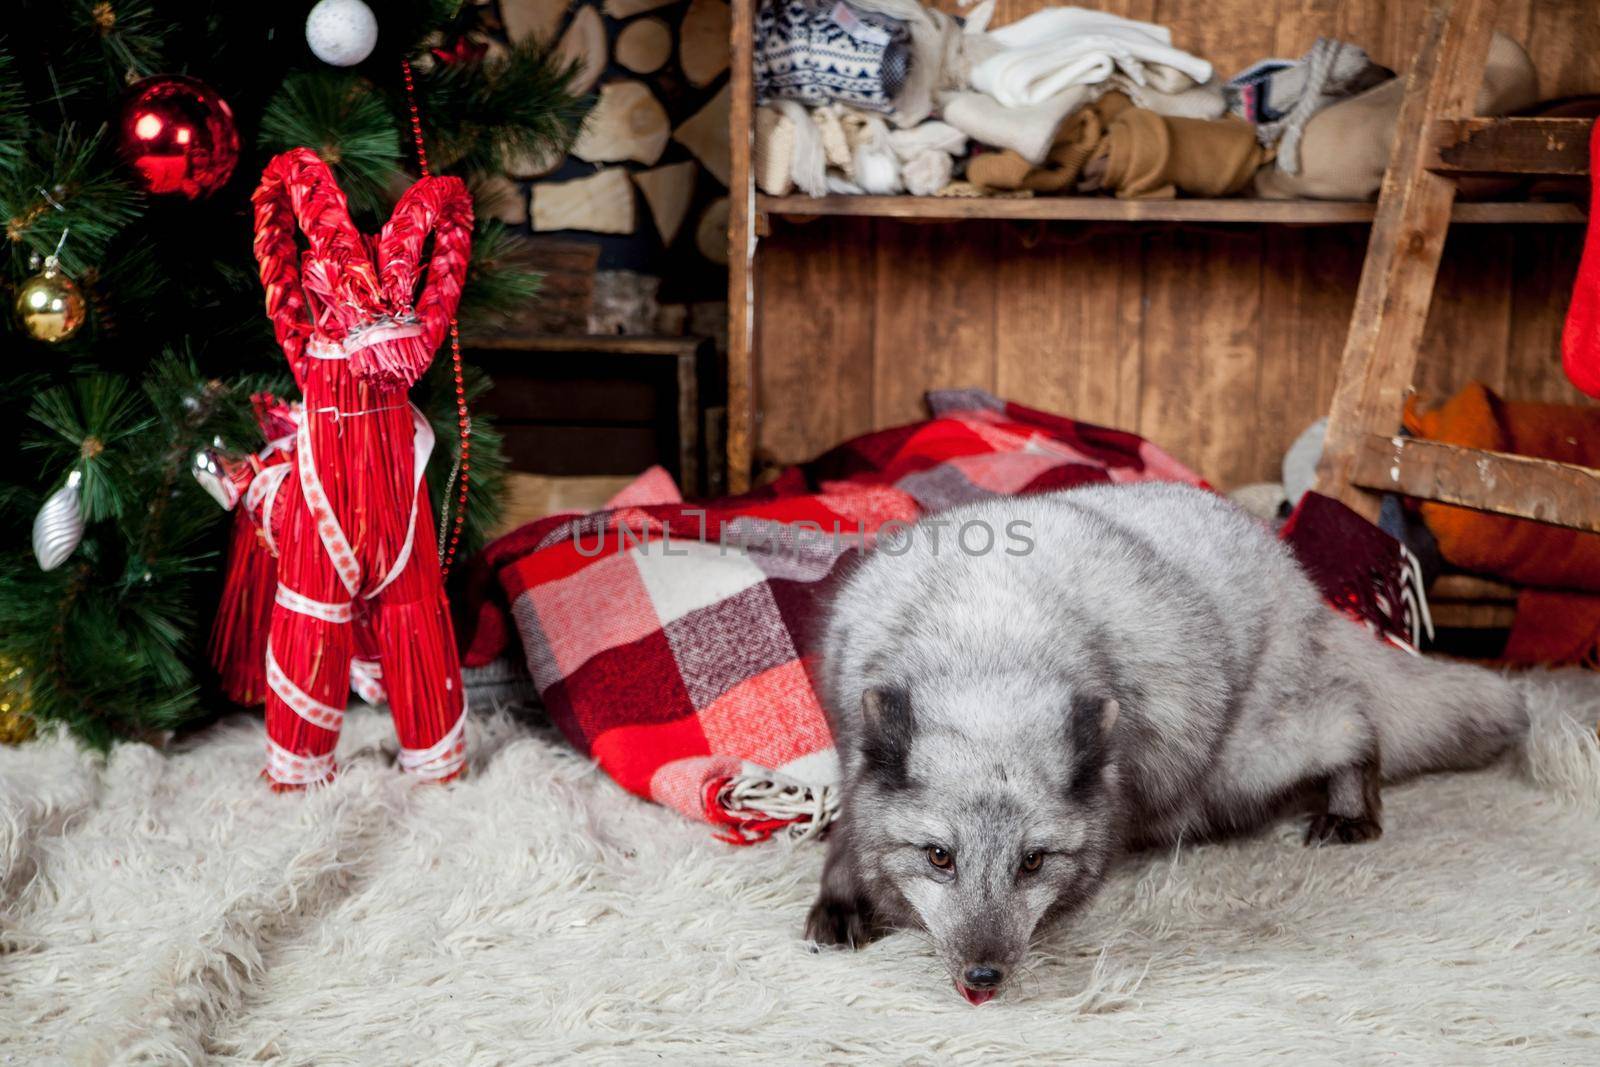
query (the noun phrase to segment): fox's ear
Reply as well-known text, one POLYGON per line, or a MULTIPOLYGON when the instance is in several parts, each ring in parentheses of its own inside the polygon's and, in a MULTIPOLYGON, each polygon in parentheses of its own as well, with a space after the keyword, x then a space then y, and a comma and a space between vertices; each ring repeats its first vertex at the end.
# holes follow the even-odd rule
POLYGON ((886 785, 900 789, 909 785, 907 763, 915 731, 915 722, 908 692, 903 687, 868 688, 863 692, 861 701, 862 723, 861 751, 867 771, 886 785))
POLYGON ((1115 698, 1095 695, 1082 694, 1075 697, 1069 715, 1069 730, 1075 747, 1092 745, 1098 739, 1103 739, 1110 734, 1120 714, 1120 704, 1115 698))
POLYGON ((1089 695, 1076 696, 1068 713, 1067 730, 1072 762, 1068 793, 1072 799, 1081 800, 1099 785, 1110 760, 1111 750, 1110 737, 1120 713, 1120 704, 1115 698, 1089 695))
POLYGON ((1108 735, 1118 719, 1120 712, 1120 703, 1114 698, 1105 698, 1100 704, 1100 711, 1099 724, 1102 735, 1108 735))

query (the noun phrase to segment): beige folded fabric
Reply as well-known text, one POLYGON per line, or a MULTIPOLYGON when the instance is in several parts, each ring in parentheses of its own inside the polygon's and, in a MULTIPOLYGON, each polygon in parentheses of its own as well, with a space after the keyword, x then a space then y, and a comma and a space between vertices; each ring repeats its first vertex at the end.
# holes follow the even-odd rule
MULTIPOLYGON (((1292 176, 1275 165, 1264 167, 1255 175, 1255 193, 1262 198, 1360 200, 1375 197, 1387 168, 1405 88, 1404 78, 1395 78, 1317 112, 1307 123, 1300 142, 1300 173, 1292 176)), ((1537 99, 1537 73, 1522 46, 1496 31, 1491 42, 1483 85, 1476 100, 1479 115, 1499 115, 1526 107, 1537 99)))
POLYGON ((1008 150, 1034 164, 1043 165, 1066 120, 1109 95, 1121 95, 1137 106, 1166 116, 1216 120, 1227 112, 1220 82, 1215 78, 1200 86, 1184 73, 1159 64, 1148 64, 1146 69, 1147 81, 1143 86, 1119 72, 1100 84, 1071 86, 1046 101, 1023 107, 1007 107, 985 93, 973 91, 947 92, 941 96, 943 119, 980 144, 1008 150))
POLYGON ((1121 73, 1111 75, 1106 84, 1113 90, 1123 92, 1136 106, 1167 116, 1200 119, 1219 119, 1228 112, 1220 81, 1215 75, 1205 84, 1196 84, 1186 74, 1158 64, 1151 64, 1146 67, 1147 83, 1143 86, 1121 73), (1151 76, 1157 72, 1167 74, 1166 78, 1156 79, 1151 76))
POLYGON ((847 175, 851 173, 852 167, 851 145, 841 118, 841 108, 837 104, 811 110, 811 117, 819 132, 827 164, 845 171, 847 175))
POLYGON ((1088 87, 1071 87, 1049 101, 1024 107, 1008 108, 986 94, 973 91, 948 93, 941 96, 942 118, 977 143, 1013 151, 1032 163, 1043 163, 1064 120, 1095 98, 1088 87))
POLYGON ((786 117, 770 107, 756 108, 752 162, 755 184, 763 193, 774 196, 786 196, 793 190, 792 167, 795 131, 794 124, 786 117))

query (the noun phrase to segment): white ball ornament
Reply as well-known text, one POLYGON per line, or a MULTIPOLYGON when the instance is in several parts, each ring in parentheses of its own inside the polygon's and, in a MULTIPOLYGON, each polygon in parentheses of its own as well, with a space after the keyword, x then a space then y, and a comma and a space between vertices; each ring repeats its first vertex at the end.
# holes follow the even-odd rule
POLYGON ((378 35, 378 23, 373 11, 363 0, 319 0, 308 14, 305 31, 308 46, 316 57, 331 65, 343 67, 352 66, 365 60, 374 49, 378 35))

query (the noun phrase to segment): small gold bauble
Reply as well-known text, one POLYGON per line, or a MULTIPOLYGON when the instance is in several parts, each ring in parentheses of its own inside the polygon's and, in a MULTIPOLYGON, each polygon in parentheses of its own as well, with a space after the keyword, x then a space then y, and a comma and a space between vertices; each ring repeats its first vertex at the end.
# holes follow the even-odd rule
POLYGON ((30 701, 28 695, 25 669, 4 656, 0 656, 0 744, 18 744, 31 738, 34 733, 34 722, 29 713, 30 701))
POLYGON ((77 285, 56 267, 47 264, 42 272, 26 280, 19 288, 16 307, 23 324, 31 336, 40 341, 55 343, 71 337, 82 326, 86 316, 86 302, 77 285))

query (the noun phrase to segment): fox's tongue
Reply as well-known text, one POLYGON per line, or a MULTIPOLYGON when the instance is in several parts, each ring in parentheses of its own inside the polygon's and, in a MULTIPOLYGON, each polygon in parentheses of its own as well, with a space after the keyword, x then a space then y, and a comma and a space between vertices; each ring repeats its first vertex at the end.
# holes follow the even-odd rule
POLYGON ((990 1000, 995 994, 995 990, 979 990, 970 988, 958 982, 956 987, 966 1000, 975 1005, 981 1005, 990 1000))

